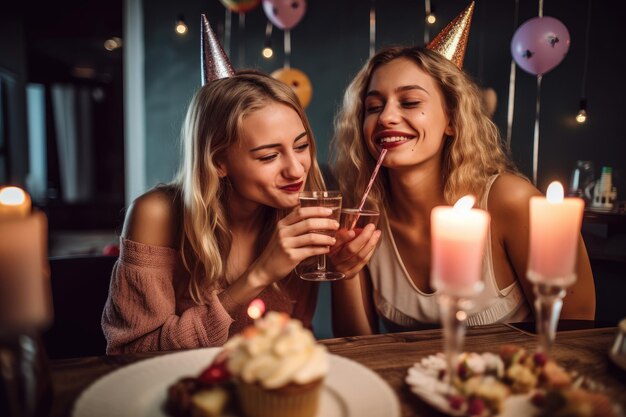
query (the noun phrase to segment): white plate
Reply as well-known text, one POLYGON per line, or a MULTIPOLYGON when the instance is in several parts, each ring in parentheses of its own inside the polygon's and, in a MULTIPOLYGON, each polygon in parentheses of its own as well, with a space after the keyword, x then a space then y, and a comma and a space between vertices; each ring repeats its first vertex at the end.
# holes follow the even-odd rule
MULTIPOLYGON (((73 417, 153 417, 168 416, 163 409, 167 387, 183 376, 196 375, 210 363, 219 350, 218 348, 206 348, 175 353, 148 359, 128 366, 106 375, 87 388, 79 397, 74 406, 73 417)), ((400 407, 396 396, 387 383, 374 372, 351 360, 330 354, 330 368, 322 393, 318 417, 376 417, 383 416, 400 417, 400 407)))

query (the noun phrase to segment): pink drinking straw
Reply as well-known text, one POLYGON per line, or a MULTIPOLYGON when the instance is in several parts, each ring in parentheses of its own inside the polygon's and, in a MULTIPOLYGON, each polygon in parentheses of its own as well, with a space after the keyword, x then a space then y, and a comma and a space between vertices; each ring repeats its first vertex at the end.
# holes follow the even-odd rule
POLYGON ((387 149, 383 148, 380 154, 376 165, 364 194, 362 198, 357 211, 357 215, 352 224, 349 230, 352 230, 356 225, 360 216, 360 212, 361 212, 371 188, 379 170, 383 160, 387 152, 387 149))

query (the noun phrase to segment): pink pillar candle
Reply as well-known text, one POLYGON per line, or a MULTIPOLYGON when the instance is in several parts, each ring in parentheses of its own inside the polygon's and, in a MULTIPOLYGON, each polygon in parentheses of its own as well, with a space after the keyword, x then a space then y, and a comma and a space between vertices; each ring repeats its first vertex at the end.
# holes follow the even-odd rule
POLYGON ((47 259, 47 220, 45 214, 37 211, 31 211, 30 199, 26 193, 14 187, 0 188, 0 329, 17 330, 28 328, 39 328, 49 323, 51 319, 51 307, 49 273, 47 259))
POLYGON ((458 201, 454 207, 444 206, 435 207, 431 213, 431 236, 432 248, 431 279, 433 287, 437 290, 447 294, 460 296, 476 294, 482 287, 482 260, 489 227, 490 217, 486 211, 472 208, 475 199, 470 196, 465 196, 458 201))
POLYGON ((584 201, 580 198, 563 198, 564 193, 562 185, 557 182, 552 182, 549 187, 547 193, 547 198, 535 196, 530 199, 530 242, 528 270, 527 275, 532 282, 539 283, 547 283, 560 286, 570 285, 576 281, 576 261, 579 237, 584 207, 584 201))

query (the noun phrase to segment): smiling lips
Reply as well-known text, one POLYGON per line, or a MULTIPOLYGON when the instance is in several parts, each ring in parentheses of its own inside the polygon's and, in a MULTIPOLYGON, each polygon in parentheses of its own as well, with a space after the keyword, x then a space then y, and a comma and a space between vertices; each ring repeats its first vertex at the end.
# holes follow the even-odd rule
POLYGON ((280 187, 280 189, 291 193, 300 191, 303 184, 303 182, 301 181, 299 182, 280 187))
POLYGON ((379 133, 374 136, 375 143, 383 148, 388 149, 396 147, 401 145, 405 143, 410 140, 415 139, 416 137, 403 132, 395 131, 385 131, 379 133))

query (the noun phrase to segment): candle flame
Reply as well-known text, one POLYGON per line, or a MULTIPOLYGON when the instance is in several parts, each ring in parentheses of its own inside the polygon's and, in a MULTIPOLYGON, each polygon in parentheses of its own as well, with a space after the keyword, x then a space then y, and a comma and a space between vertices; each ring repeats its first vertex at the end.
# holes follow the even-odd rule
POLYGON ((0 204, 15 206, 20 205, 24 203, 26 199, 26 195, 24 191, 20 188, 11 186, 12 187, 5 187, 0 190, 0 204))
POLYGON ((262 300, 257 298, 257 299, 252 300, 249 305, 247 311, 248 316, 254 320, 255 320, 259 318, 264 315, 265 309, 266 309, 265 304, 262 300))
POLYGON ((547 201, 551 203, 562 203, 564 198, 564 190, 562 185, 557 181, 553 181, 549 186, 547 190, 546 197, 547 195, 547 201))
POLYGON ((456 210, 468 211, 474 206, 475 202, 475 197, 471 195, 466 195, 461 198, 454 204, 453 208, 456 210))

